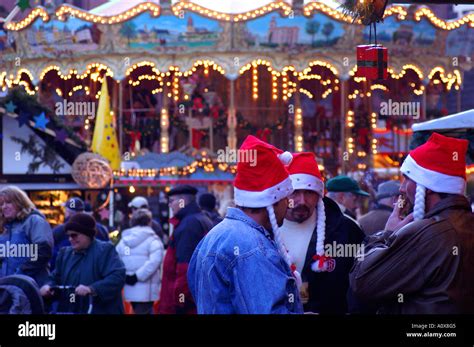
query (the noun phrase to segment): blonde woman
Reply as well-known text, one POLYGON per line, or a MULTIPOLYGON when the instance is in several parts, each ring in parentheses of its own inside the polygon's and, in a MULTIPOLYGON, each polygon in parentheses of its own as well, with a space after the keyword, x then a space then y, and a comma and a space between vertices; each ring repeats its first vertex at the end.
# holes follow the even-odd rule
POLYGON ((0 258, 0 278, 6 276, 17 274, 23 274, 31 277, 41 286, 47 281, 49 273, 48 264, 51 257, 53 245, 53 238, 50 226, 43 215, 38 212, 33 204, 24 191, 14 186, 7 186, 0 189, 0 208, 4 221, 4 231, 0 236, 0 242, 6 251, 5 257, 0 258))

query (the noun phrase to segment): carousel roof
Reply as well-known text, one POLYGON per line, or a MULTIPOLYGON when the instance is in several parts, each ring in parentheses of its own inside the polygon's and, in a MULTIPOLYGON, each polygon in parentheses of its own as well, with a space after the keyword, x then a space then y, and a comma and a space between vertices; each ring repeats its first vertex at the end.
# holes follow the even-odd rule
POLYGON ((436 119, 420 123, 414 124, 412 127, 413 131, 429 131, 434 130, 457 129, 462 129, 469 128, 474 129, 474 109, 473 109, 436 119))
POLYGON ((196 5, 202 8, 221 13, 232 15, 244 13, 249 12, 268 6, 270 6, 274 3, 282 2, 288 4, 290 7, 292 4, 292 0, 284 0, 280 1, 268 0, 232 0, 220 1, 198 0, 191 0, 185 2, 181 0, 172 0, 172 4, 176 5, 180 3, 188 3, 196 5))
POLYGON ((129 0, 125 1, 121 0, 109 0, 109 1, 89 11, 91 13, 96 15, 105 16, 113 16, 121 14, 127 11, 144 3, 151 3, 155 4, 159 6, 160 4, 160 0, 129 0))

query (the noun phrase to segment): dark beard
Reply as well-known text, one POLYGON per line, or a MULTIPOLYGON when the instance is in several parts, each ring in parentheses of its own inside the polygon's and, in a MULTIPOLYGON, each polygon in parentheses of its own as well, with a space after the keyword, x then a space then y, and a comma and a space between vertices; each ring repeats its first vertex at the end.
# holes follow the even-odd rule
POLYGON ((310 213, 310 211, 308 207, 304 205, 300 205, 302 206, 298 206, 293 209, 292 214, 293 220, 294 218, 296 222, 301 224, 302 223, 309 217, 310 213), (304 217, 302 216, 305 215, 304 217))

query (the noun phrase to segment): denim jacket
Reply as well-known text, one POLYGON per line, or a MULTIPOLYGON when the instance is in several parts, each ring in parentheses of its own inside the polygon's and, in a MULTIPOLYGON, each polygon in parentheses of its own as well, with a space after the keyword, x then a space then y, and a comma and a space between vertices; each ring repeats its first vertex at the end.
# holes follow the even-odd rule
POLYGON ((292 275, 290 268, 280 254, 271 234, 263 227, 258 224, 238 208, 229 208, 224 220, 212 229, 199 244, 193 254, 188 271, 188 284, 197 305, 198 314, 278 314, 303 313, 295 278, 292 275))

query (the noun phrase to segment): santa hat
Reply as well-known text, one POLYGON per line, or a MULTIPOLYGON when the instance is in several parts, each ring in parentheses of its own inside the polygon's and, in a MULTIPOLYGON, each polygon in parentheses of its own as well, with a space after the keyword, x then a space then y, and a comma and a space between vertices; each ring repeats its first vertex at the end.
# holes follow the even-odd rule
POLYGON ((290 152, 284 152, 277 148, 253 136, 248 136, 244 141, 239 151, 239 158, 248 158, 245 161, 239 160, 237 166, 237 173, 234 182, 234 198, 236 206, 255 208, 271 206, 292 193, 293 189, 289 175, 284 165, 290 162, 292 157, 290 152))
POLYGON ((469 141, 444 136, 437 133, 433 133, 426 143, 411 151, 405 160, 400 170, 405 175, 417 183, 414 207, 414 219, 417 220, 423 219, 425 211, 425 202, 426 188, 438 193, 460 194, 464 194, 466 186, 466 163, 465 158, 469 141))
POLYGON ((255 137, 250 135, 244 141, 239 150, 239 158, 245 158, 250 159, 243 161, 239 160, 237 166, 237 173, 234 182, 234 201, 237 206, 253 208, 261 208, 265 207, 267 209, 275 240, 281 254, 292 270, 298 282, 301 282, 298 274, 292 265, 289 257, 288 252, 281 239, 273 205, 279 201, 289 196, 293 191, 291 180, 285 166, 291 162, 292 158, 291 153, 283 151, 255 137))
POLYGON ((328 270, 327 258, 324 254, 324 247, 326 220, 325 209, 323 200, 324 194, 324 181, 319 169, 315 154, 307 152, 293 154, 293 159, 288 168, 293 187, 296 190, 310 190, 319 194, 319 199, 317 208, 318 214, 316 232, 317 230, 316 253, 313 258, 314 262, 311 267, 312 270, 316 272, 322 272, 328 270))

